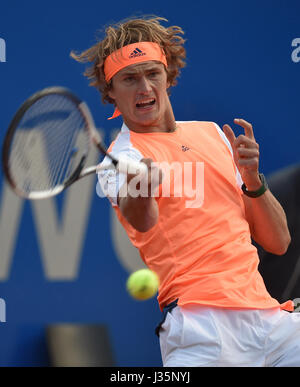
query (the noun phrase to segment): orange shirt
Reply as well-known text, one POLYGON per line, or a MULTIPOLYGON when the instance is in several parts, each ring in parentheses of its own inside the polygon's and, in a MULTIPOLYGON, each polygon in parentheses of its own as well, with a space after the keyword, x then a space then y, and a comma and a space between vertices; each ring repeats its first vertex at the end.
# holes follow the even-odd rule
MULTIPOLYGON (((116 155, 126 154, 135 159, 150 158, 157 162, 180 163, 184 171, 184 163, 192 164, 192 173, 194 188, 198 185, 200 192, 198 199, 194 202, 183 192, 180 198, 176 196, 176 176, 171 174, 170 197, 164 197, 160 186, 159 195, 156 199, 159 207, 159 216, 158 223, 146 233, 140 233, 131 226, 122 215, 116 204, 116 193, 110 197, 115 210, 133 245, 139 249, 141 257, 149 268, 157 273, 160 279, 158 301, 161 309, 170 302, 178 298, 178 305, 194 303, 219 307, 265 309, 279 306, 279 302, 270 296, 258 271, 259 260, 256 248, 252 246, 249 225, 246 219, 241 187, 237 183, 237 170, 229 147, 220 135, 221 130, 213 122, 179 122, 175 132, 167 133, 138 133, 130 131, 125 125, 110 149, 116 155), (187 201, 197 204, 188 208, 187 201), (197 162, 200 167, 196 173, 197 162)), ((282 309, 293 310, 292 300, 281 305, 282 309)), ((105 181, 107 173, 103 172, 99 178, 105 181)), ((110 175, 110 183, 114 186, 115 178, 110 175)))

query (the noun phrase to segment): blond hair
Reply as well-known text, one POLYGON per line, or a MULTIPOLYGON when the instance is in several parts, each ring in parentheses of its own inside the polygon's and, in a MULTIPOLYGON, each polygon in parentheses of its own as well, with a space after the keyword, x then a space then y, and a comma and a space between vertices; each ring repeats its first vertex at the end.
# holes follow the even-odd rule
POLYGON ((181 28, 176 26, 165 27, 161 25, 161 21, 169 21, 161 17, 152 16, 125 20, 105 28, 105 38, 86 50, 78 54, 72 51, 70 55, 77 61, 83 63, 89 62, 93 64, 83 73, 90 81, 90 85, 96 87, 101 93, 103 103, 115 103, 109 96, 108 92, 111 88, 113 84, 105 82, 104 65, 105 59, 113 52, 129 44, 145 41, 158 43, 165 53, 168 65, 167 72, 167 79, 170 86, 174 86, 178 83, 176 79, 180 73, 180 69, 185 66, 186 53, 183 45, 185 41, 180 35, 184 34, 181 28))

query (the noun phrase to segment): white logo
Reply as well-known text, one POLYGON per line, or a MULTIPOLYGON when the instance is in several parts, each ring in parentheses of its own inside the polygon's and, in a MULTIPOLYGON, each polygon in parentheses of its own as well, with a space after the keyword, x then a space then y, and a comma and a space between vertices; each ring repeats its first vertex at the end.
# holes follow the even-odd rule
POLYGON ((6 62, 6 43, 4 39, 0 38, 0 62, 6 62))
MULTIPOLYGON (((137 196, 148 197, 146 196, 157 197, 160 195, 158 187, 159 181, 159 168, 163 173, 163 181, 161 187, 161 196, 170 198, 172 192, 174 197, 178 197, 185 198, 185 208, 201 208, 204 202, 204 162, 196 162, 193 166, 193 162, 184 162, 183 165, 177 161, 170 164, 167 162, 151 162, 151 193, 148 192, 148 173, 142 175, 138 174, 127 184, 126 180, 122 186, 122 190, 118 191, 119 197, 125 197, 129 194, 133 197, 139 197, 137 196)), ((102 198, 109 195, 111 184, 115 189, 115 197, 117 194, 118 185, 113 183, 116 181, 116 172, 107 170, 107 172, 100 172, 98 175, 98 183, 96 187, 97 195, 102 198)), ((138 171, 128 170, 129 173, 135 174, 138 171)))
POLYGON ((5 299, 0 298, 0 323, 2 323, 6 322, 6 304, 4 300, 5 299))
POLYGON ((296 63, 300 62, 300 38, 294 38, 292 42, 292 47, 297 47, 292 51, 291 58, 294 63, 296 63))

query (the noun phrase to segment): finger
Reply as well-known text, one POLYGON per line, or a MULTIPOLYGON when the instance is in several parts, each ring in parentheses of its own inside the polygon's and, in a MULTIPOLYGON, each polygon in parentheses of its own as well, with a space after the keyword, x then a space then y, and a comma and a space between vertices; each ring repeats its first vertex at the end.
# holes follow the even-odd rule
POLYGON ((234 140, 235 142, 236 137, 233 131, 229 125, 227 124, 226 123, 223 127, 223 131, 225 135, 229 142, 230 142, 231 146, 233 146, 234 140))
POLYGON ((251 168, 257 167, 258 165, 258 158, 256 157, 251 158, 243 159, 243 158, 238 160, 238 162, 239 166, 251 168))
POLYGON ((164 173, 160 168, 159 171, 159 184, 161 184, 163 182, 164 178, 164 173))
POLYGON ((149 170, 151 167, 151 163, 152 165, 153 161, 151 158, 144 158, 140 160, 142 162, 146 164, 149 170))
POLYGON ((162 184, 164 178, 164 174, 163 170, 156 165, 156 163, 153 163, 151 168, 150 177, 148 181, 148 184, 151 188, 151 196, 155 195, 157 188, 160 184, 162 184))
MULTIPOLYGON (((144 173, 143 174, 143 175, 145 179, 149 178, 151 167, 152 159, 148 158, 143 158, 139 161, 142 163, 146 164, 148 171, 144 173)), ((127 183, 129 184, 131 180, 137 176, 141 173, 141 170, 137 169, 134 171, 127 171, 127 183)))
POLYGON ((149 184, 153 184, 153 181, 158 182, 160 182, 157 184, 161 184, 161 181, 162 183, 164 177, 164 173, 162 169, 160 167, 158 162, 154 162, 153 160, 149 158, 147 160, 146 158, 141 160, 143 162, 147 165, 148 169, 148 180, 149 184))
POLYGON ((248 138, 254 139, 254 134, 252 126, 250 123, 242 119, 235 119, 234 122, 235 123, 238 125, 242 126, 244 128, 245 134, 248 138))
POLYGON ((243 148, 239 147, 237 150, 238 155, 241 157, 246 158, 259 157, 259 153, 258 149, 254 148, 248 149, 250 148, 243 148))
POLYGON ((245 135, 239 135, 234 142, 234 146, 237 148, 242 147, 253 148, 258 149, 259 147, 259 146, 255 141, 255 139, 252 139, 248 137, 245 135))

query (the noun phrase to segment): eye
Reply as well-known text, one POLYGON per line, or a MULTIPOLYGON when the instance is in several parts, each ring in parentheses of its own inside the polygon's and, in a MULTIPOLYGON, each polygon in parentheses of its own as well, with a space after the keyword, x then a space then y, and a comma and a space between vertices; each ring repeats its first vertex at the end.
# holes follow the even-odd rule
POLYGON ((125 83, 126 82, 130 82, 134 81, 134 77, 132 76, 128 76, 124 78, 125 83))
POLYGON ((157 71, 153 71, 149 74, 150 76, 151 77, 155 77, 160 73, 157 71))

